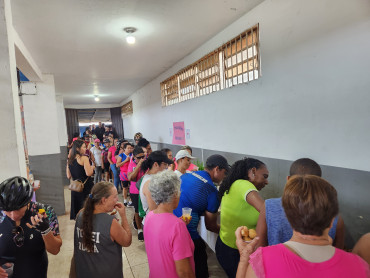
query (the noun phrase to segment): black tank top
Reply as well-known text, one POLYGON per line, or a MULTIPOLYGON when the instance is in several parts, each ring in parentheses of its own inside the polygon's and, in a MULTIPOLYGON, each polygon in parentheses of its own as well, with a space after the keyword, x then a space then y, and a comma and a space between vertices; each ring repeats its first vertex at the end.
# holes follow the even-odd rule
POLYGON ((69 165, 69 169, 73 180, 79 180, 83 182, 88 178, 85 171, 84 166, 80 165, 77 161, 77 159, 76 159, 72 162, 73 163, 69 165))

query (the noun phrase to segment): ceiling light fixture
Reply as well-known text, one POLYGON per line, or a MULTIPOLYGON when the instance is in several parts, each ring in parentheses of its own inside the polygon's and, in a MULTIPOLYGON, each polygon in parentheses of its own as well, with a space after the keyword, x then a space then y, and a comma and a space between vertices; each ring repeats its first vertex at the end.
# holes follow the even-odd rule
POLYGON ((95 96, 95 100, 96 102, 100 101, 100 98, 97 96, 95 96))
POLYGON ((138 30, 134 27, 126 27, 123 29, 127 34, 126 40, 128 44, 134 44, 136 41, 135 36, 134 38, 133 33, 137 31, 138 30))

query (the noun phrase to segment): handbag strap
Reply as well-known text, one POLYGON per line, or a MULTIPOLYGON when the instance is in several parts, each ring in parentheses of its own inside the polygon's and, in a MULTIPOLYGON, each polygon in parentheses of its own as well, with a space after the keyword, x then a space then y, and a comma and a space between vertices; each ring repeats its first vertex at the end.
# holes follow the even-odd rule
POLYGON ((84 186, 85 184, 90 177, 88 176, 84 182, 83 183, 84 186))

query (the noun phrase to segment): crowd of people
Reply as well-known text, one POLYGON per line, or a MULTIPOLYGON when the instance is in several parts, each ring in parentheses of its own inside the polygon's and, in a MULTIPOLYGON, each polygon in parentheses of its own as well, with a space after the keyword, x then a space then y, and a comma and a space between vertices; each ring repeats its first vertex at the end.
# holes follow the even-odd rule
MULTIPOLYGON (((352 253, 344 251, 344 222, 339 212, 337 191, 329 182, 323 179, 320 165, 308 158, 298 159, 291 165, 282 197, 264 200, 259 193, 268 183, 269 174, 268 166, 258 159, 246 158, 237 161, 230 166, 226 158, 218 154, 208 156, 204 165, 195 165, 190 146, 184 146, 175 154, 169 149, 153 151, 149 142, 139 133, 135 134, 134 143, 119 138, 100 122, 98 127, 88 128, 82 138, 76 135, 70 147, 66 169, 67 178, 84 183, 82 192, 71 191, 70 219, 75 220, 74 247, 70 277, 123 277, 122 248, 130 245, 132 241, 131 223, 137 231, 138 240, 145 243, 151 277, 209 277, 206 244, 198 232, 199 223, 203 216, 206 229, 219 235, 215 247, 217 259, 227 277, 370 277, 370 234, 362 237, 353 249, 352 253), (242 237, 242 231, 245 227, 256 230, 257 237, 250 241, 242 237), (128 220, 126 214, 126 208, 134 208, 134 218, 128 220), (118 197, 122 193, 123 202, 119 202, 118 197)), ((33 189, 26 178, 14 177, 0 183, 0 277, 47 277, 47 252, 57 255, 62 244, 57 217, 52 207, 31 201, 33 189)))

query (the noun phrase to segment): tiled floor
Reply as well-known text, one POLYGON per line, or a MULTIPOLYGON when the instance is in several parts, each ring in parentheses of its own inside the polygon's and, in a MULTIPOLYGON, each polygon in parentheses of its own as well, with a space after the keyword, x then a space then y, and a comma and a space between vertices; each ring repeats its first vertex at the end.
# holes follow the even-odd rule
MULTIPOLYGON (((49 261, 48 278, 64 278, 69 276, 69 271, 70 263, 73 252, 73 241, 74 221, 69 220, 69 213, 58 217, 60 227, 60 231, 63 241, 60 253, 55 256, 48 253, 49 261)), ((149 270, 147 258, 145 250, 145 246, 144 242, 139 242, 137 239, 137 232, 131 227, 133 238, 131 246, 124 248, 122 253, 123 261, 123 270, 125 278, 147 278, 149 275, 149 270)), ((210 277, 227 277, 218 263, 215 255, 212 250, 208 249, 208 264, 210 273, 210 277)), ((66 187, 64 193, 65 191, 66 208, 70 208, 70 192, 66 187)), ((134 212, 133 208, 128 208, 126 213, 129 222, 132 222, 134 212)))

